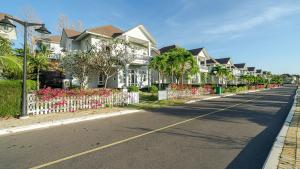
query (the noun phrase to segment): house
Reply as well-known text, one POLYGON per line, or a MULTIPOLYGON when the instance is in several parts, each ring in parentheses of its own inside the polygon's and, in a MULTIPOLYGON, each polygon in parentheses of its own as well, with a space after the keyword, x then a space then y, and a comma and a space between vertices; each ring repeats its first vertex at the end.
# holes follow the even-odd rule
POLYGON ((247 68, 245 63, 237 63, 239 64, 234 64, 234 65, 238 71, 237 74, 237 76, 239 79, 238 83, 244 83, 244 81, 240 80, 242 76, 247 75, 247 68))
POLYGON ((248 75, 251 75, 256 76, 256 68, 254 67, 247 67, 248 75))
POLYGON ((207 60, 211 59, 207 52, 205 48, 196 48, 194 49, 187 50, 196 58, 197 63, 199 67, 199 71, 195 77, 191 79, 191 83, 195 84, 199 84, 206 83, 207 81, 207 72, 208 74, 207 60), (201 74, 205 76, 206 77, 201 77, 201 74), (204 81, 201 80, 204 79, 204 81))
POLYGON ((235 84, 235 86, 238 82, 239 74, 239 69, 235 67, 233 62, 231 58, 229 57, 225 58, 220 58, 215 60, 222 66, 226 68, 232 73, 233 77, 234 78, 230 81, 228 81, 228 83, 235 84))
POLYGON ((258 76, 262 76, 263 75, 263 71, 261 69, 257 69, 256 72, 257 77, 258 76))
MULTIPOLYGON (((207 82, 206 77, 207 79, 208 68, 206 64, 207 60, 211 59, 210 58, 205 48, 194 48, 196 49, 192 49, 188 50, 195 58, 199 67, 199 71, 197 74, 190 78, 184 77, 184 80, 183 80, 185 84, 200 84, 205 83, 207 82), (205 77, 201 77, 201 74, 203 74, 203 72, 205 77), (204 81, 200 80, 202 79, 206 79, 204 81)), ((171 45, 163 47, 160 49, 160 53, 162 54, 171 50, 172 49, 176 48, 180 48, 180 46, 173 44, 175 45, 171 45)), ((172 81, 172 77, 164 77, 162 80, 163 83, 171 83, 172 81)), ((155 80, 157 81, 157 78, 155 78, 158 75, 154 75, 155 80)))
MULTIPOLYGON (((158 52, 156 48, 156 41, 148 31, 143 25, 139 25, 128 30, 124 31, 114 26, 110 25, 105 25, 107 26, 102 26, 84 30, 83 32, 79 32, 74 30, 66 29, 63 30, 61 39, 60 44, 62 48, 65 53, 71 52, 79 50, 86 50, 89 46, 94 45, 102 41, 109 39, 115 38, 119 38, 127 41, 131 43, 136 48, 135 53, 136 56, 134 61, 130 65, 126 66, 126 70, 117 70, 117 73, 113 77, 108 80, 107 87, 116 88, 120 88, 129 86, 134 85, 143 88, 151 85, 150 73, 147 66, 150 58, 158 52)), ((100 87, 104 85, 104 77, 105 76, 101 75, 94 74, 89 76, 87 87, 92 88, 100 87)), ((76 79, 72 79, 72 83, 78 83, 76 79)))
POLYGON ((209 76, 207 76, 207 83, 211 84, 215 84, 218 83, 218 80, 216 76, 212 74, 212 72, 214 68, 215 67, 221 64, 214 59, 215 58, 210 57, 210 59, 206 61, 206 65, 208 68, 208 72, 209 76))
POLYGON ((239 64, 234 64, 235 67, 239 70, 238 75, 238 76, 242 76, 247 74, 247 68, 245 63, 237 63, 239 64))
MULTIPOLYGON (((12 28, 5 26, 0 25, 0 36, 4 38, 11 40, 9 41, 15 40, 17 39, 16 28, 12 28)), ((2 20, 6 18, 4 17, 8 14, 0 13, 0 20, 2 20)), ((9 21, 13 23, 12 19, 11 21, 10 19, 9 21)))
POLYGON ((52 35, 54 36, 50 36, 45 39, 37 39, 36 42, 36 46, 39 46, 40 43, 42 43, 46 45, 48 49, 51 53, 48 57, 49 59, 54 60, 59 60, 62 56, 63 55, 62 48, 60 45, 61 36, 57 35, 52 35))

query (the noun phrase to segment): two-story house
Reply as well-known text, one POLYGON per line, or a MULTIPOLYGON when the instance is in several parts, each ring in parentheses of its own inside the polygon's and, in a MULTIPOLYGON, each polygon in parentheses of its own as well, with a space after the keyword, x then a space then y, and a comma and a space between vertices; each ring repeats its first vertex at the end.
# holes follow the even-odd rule
POLYGON ((247 75, 247 68, 245 63, 240 63, 238 64, 234 64, 234 65, 238 70, 238 74, 237 75, 239 78, 238 84, 239 83, 245 84, 244 83, 246 82, 243 82, 240 78, 241 77, 245 75, 247 75))
POLYGON ((197 49, 192 49, 188 50, 189 52, 193 54, 196 60, 199 67, 199 71, 194 78, 191 79, 191 83, 196 84, 200 84, 207 83, 207 72, 208 74, 207 60, 211 59, 207 52, 205 48, 195 48, 197 49), (200 77, 203 76, 204 74, 204 77, 200 77), (203 78, 204 80, 204 81, 202 80, 203 78))
MULTIPOLYGON (((185 84, 199 84, 206 83, 206 80, 202 81, 201 79, 206 79, 207 74, 208 72, 208 68, 206 64, 207 60, 211 59, 210 58, 205 48, 197 48, 188 50, 195 58, 196 62, 197 60, 197 64, 199 67, 199 72, 195 75, 193 77, 189 78, 185 76, 183 80, 185 84), (201 77, 201 74, 204 74, 205 77, 201 77)), ((170 50, 176 48, 181 48, 177 45, 171 45, 163 47, 160 49, 160 53, 162 54, 169 51, 170 50)), ((172 81, 172 77, 164 77, 162 80, 163 83, 171 83, 172 81)), ((154 79, 158 80, 157 78, 154 79)))
MULTIPOLYGON (((235 67, 233 62, 231 58, 229 57, 225 58, 220 58, 215 60, 223 67, 226 68, 232 73, 233 77, 233 79, 229 81, 227 78, 222 79, 224 80, 228 83, 237 85, 236 84, 238 83, 239 73, 239 69, 235 67)), ((226 82, 222 82, 223 84, 226 82)))
POLYGON ((52 35, 54 36, 50 36, 44 39, 37 39, 36 42, 36 46, 39 46, 41 42, 42 43, 47 46, 48 50, 52 53, 47 57, 52 60, 57 61, 63 56, 62 47, 60 45, 61 36, 57 35, 52 35))
MULTIPOLYGON (((9 41, 15 40, 17 39, 16 28, 12 28, 7 26, 0 25, 0 36, 4 38, 11 40, 9 41)), ((6 15, 8 14, 0 13, 0 20, 4 20, 5 19, 5 15, 6 15)), ((9 21, 13 23, 13 21, 9 20, 9 21)))
MULTIPOLYGON (((60 42, 61 46, 66 53, 71 52, 78 50, 86 50, 89 46, 93 45, 97 45, 99 42, 114 38, 119 38, 125 40, 129 42, 134 46, 135 50, 135 60, 127 66, 126 65, 126 70, 117 70, 117 73, 113 77, 108 80, 107 87, 116 88, 121 88, 127 86, 135 85, 141 88, 143 88, 151 85, 150 73, 147 66, 149 61, 153 54, 157 53, 156 46, 156 41, 148 31, 143 25, 139 25, 126 31, 124 31, 116 27, 111 25, 107 25, 84 30, 83 32, 80 32, 68 29, 64 29, 62 33, 61 41, 60 42)), ((104 80, 103 75, 98 75, 94 74, 89 76, 88 81, 87 87, 91 88, 100 87, 104 85, 104 80)), ((76 79, 73 79, 72 84, 76 83, 76 79)))
POLYGON ((257 69, 256 72, 257 77, 258 76, 262 76, 263 75, 263 71, 261 69, 257 69))
POLYGON ((256 76, 256 68, 254 67, 247 67, 248 75, 256 76))

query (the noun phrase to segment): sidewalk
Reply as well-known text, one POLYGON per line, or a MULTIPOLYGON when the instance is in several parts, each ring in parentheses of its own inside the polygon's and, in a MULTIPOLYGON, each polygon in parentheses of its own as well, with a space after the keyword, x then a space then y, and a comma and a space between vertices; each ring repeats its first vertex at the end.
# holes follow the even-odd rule
POLYGON ((297 91, 293 105, 276 139, 274 143, 267 159, 265 163, 263 168, 266 169, 300 169, 300 96, 298 92, 297 91))
POLYGON ((279 159, 278 169, 284 169, 295 168, 299 169, 300 167, 300 104, 299 97, 298 95, 298 100, 296 104, 296 110, 293 117, 287 132, 284 143, 283 147, 282 152, 279 159))

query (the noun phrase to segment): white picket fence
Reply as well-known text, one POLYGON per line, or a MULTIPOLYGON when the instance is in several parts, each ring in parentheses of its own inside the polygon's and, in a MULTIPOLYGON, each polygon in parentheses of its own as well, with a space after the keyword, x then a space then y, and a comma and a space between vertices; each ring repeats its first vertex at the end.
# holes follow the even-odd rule
POLYGON ((89 96, 71 96, 55 98, 50 100, 42 100, 34 94, 28 94, 27 109, 28 114, 36 115, 39 114, 45 114, 63 112, 73 112, 78 110, 91 109, 99 108, 109 106, 126 106, 124 105, 139 103, 139 92, 121 92, 119 93, 115 93, 111 95, 106 97, 97 95, 89 96))

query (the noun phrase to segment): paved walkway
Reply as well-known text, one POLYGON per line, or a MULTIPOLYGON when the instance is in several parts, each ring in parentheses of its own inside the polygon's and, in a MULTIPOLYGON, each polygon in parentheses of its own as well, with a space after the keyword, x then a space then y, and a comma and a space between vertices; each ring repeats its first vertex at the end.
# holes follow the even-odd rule
POLYGON ((282 152, 280 156, 278 167, 278 169, 293 169, 295 168, 300 169, 300 99, 299 101, 300 96, 298 94, 297 107, 292 120, 286 136, 282 152))

